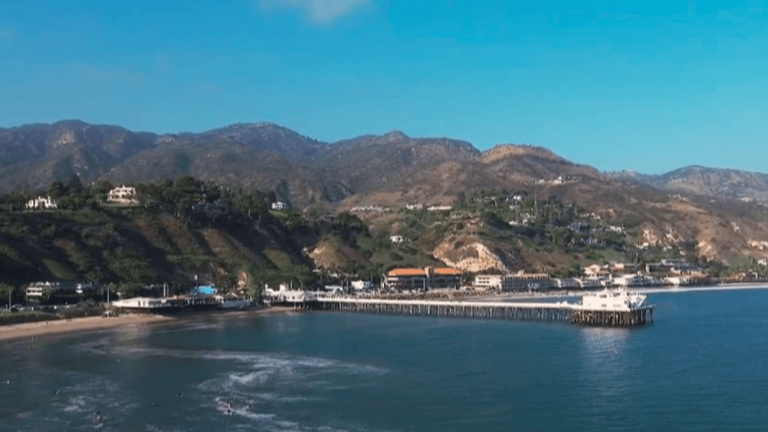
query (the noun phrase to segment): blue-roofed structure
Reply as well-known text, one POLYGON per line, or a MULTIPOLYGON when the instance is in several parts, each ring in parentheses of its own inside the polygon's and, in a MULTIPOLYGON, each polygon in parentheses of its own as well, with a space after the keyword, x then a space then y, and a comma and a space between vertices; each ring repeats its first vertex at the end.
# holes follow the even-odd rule
POLYGON ((204 295, 215 295, 218 293, 218 289, 211 285, 203 285, 195 287, 191 290, 191 294, 204 295))

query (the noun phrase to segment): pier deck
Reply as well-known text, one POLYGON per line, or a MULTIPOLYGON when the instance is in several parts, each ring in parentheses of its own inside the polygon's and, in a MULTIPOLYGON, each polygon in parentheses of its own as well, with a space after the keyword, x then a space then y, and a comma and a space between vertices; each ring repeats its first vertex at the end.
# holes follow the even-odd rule
POLYGON ((653 305, 645 305, 632 310, 601 310, 587 309, 578 304, 558 303, 521 303, 499 302, 445 301, 338 298, 319 298, 306 305, 312 309, 370 313, 483 318, 558 321, 566 321, 577 324, 608 326, 637 326, 652 322, 653 305))

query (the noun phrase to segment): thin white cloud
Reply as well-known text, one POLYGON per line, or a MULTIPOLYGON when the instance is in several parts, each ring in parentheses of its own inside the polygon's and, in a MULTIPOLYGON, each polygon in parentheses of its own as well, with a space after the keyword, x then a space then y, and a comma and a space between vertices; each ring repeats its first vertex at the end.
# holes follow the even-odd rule
POLYGON ((313 22, 321 24, 329 24, 341 17, 350 13, 364 4, 371 2, 371 0, 260 0, 260 7, 267 9, 277 9, 288 8, 300 10, 313 22))

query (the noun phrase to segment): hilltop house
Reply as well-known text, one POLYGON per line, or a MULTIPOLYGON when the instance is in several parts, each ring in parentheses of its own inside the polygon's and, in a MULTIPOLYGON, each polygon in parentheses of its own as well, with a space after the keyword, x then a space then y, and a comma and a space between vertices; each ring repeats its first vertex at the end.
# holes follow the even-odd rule
POLYGON ((138 200, 136 198, 137 193, 135 188, 123 185, 109 191, 107 195, 107 202, 128 205, 133 205, 138 204, 138 200))
POLYGON ((26 205, 26 209, 31 210, 36 210, 57 209, 58 207, 57 203, 49 196, 45 197, 41 196, 30 200, 26 205))

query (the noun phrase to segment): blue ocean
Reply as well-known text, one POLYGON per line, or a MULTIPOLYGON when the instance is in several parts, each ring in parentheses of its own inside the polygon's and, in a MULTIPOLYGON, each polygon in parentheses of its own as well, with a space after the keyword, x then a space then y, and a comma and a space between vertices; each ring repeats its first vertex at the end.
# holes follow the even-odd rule
POLYGON ((0 344, 0 431, 571 431, 768 431, 768 289, 649 294, 648 301, 657 305, 653 325, 633 329, 584 327, 563 323, 396 316, 315 312, 274 315, 219 316, 169 324, 0 344))

